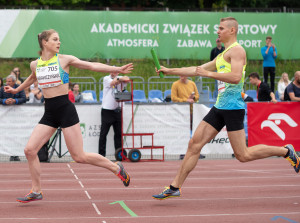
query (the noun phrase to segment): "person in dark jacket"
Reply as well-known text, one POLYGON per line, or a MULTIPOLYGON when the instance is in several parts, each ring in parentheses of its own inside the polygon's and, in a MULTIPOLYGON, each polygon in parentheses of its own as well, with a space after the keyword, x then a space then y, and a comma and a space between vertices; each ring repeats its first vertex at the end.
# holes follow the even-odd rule
MULTIPOLYGON (((0 92, 0 104, 5 105, 7 105, 22 104, 26 102, 26 96, 24 90, 21 91, 16 94, 13 94, 4 92, 4 87, 1 87, 0 92)), ((16 88, 20 85, 17 85, 16 82, 16 77, 13 75, 9 75, 6 79, 6 85, 11 87, 15 89, 16 88)))
MULTIPOLYGON (((14 94, 4 92, 4 87, 1 87, 0 92, 0 103, 4 105, 11 105, 18 104, 22 104, 26 102, 26 98, 24 90, 14 95, 14 94)), ((10 86, 13 88, 17 88, 19 85, 16 84, 16 77, 13 75, 9 75, 6 79, 6 85, 10 86)), ((10 159, 10 161, 20 161, 20 158, 17 156, 11 156, 10 159)))
POLYGON ((258 73, 254 72, 250 74, 249 75, 249 79, 250 83, 256 86, 257 86, 257 95, 258 101, 270 101, 274 103, 277 103, 277 101, 275 97, 275 95, 271 90, 268 84, 264 82, 261 81, 259 76, 258 73))

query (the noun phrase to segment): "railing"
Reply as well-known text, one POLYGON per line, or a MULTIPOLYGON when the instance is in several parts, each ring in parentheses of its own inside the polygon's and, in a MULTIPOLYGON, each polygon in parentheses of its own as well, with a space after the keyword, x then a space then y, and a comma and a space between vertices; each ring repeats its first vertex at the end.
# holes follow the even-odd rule
MULTIPOLYGON (((148 79, 147 84, 148 88, 147 88, 149 93, 150 90, 161 90, 163 92, 167 90, 171 90, 172 85, 175 81, 179 80, 179 76, 165 76, 163 79, 158 76, 153 76, 149 78, 148 79)), ((187 78, 190 79, 191 81, 191 78, 187 78)))
POLYGON ((72 83, 72 84, 76 84, 75 83, 79 85, 81 91, 88 90, 94 90, 96 93, 97 87, 97 83, 95 78, 93 77, 71 77, 69 78, 72 83))
MULTIPOLYGON (((179 76, 165 76, 162 80, 160 77, 156 76, 149 77, 146 82, 143 77, 135 76, 130 76, 130 79, 133 80, 133 90, 143 90, 145 93, 147 99, 149 90, 160 90, 163 92, 167 90, 171 90, 172 85, 175 81, 179 80, 179 76)), ((209 78, 199 77, 195 79, 195 83, 199 92, 201 101, 210 101, 211 102, 216 99, 217 93, 217 84, 215 80, 209 78)), ((81 91, 88 90, 94 90, 97 94, 97 98, 98 100, 103 87, 103 78, 105 77, 100 78, 98 82, 92 77, 69 77, 73 84, 75 83, 79 84, 81 91)), ((256 86, 250 84, 248 76, 247 78, 246 76, 244 86, 244 91, 249 90, 256 90, 256 86)), ((280 77, 275 77, 275 88, 277 88, 278 81, 280 80, 280 77)), ((190 81, 193 79, 189 77, 190 81)), ((129 91, 131 90, 127 89, 129 91)))

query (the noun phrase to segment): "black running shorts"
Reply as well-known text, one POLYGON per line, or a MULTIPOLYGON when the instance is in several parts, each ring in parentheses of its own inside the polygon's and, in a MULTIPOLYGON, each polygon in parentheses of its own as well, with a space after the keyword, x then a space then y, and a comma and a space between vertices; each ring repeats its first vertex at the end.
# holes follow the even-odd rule
POLYGON ((227 110, 217 109, 217 108, 213 106, 209 112, 204 118, 203 120, 208 123, 212 126, 218 131, 220 131, 225 125, 228 131, 235 131, 243 129, 244 127, 243 121, 244 121, 245 110, 244 109, 234 110, 227 110))
POLYGON ((60 127, 62 128, 66 128, 74 125, 78 123, 79 123, 79 118, 75 107, 73 103, 69 100, 68 95, 63 95, 52 98, 45 98, 45 111, 43 116, 39 123, 40 124, 42 124, 50 126, 56 128, 60 127))

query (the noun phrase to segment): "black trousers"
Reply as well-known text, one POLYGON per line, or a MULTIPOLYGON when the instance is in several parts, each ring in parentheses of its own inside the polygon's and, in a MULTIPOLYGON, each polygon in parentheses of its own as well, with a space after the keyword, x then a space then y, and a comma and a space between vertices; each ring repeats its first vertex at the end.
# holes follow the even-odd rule
POLYGON ((275 86, 275 67, 265 67, 263 68, 264 82, 267 83, 268 83, 268 74, 270 74, 270 85, 272 92, 276 93, 274 92, 275 86))
POLYGON ((115 150, 122 147, 121 142, 121 111, 119 110, 112 110, 102 109, 101 112, 101 127, 99 141, 99 154, 103 156, 106 156, 106 147, 107 135, 111 126, 113 126, 114 134, 114 142, 115 150))

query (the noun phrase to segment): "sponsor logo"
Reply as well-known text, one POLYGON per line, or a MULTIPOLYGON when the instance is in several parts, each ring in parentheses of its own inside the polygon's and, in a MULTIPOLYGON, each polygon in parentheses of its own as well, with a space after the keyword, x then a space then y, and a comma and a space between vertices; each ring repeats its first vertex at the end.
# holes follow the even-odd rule
POLYGON ((55 62, 49 63, 48 66, 55 65, 57 64, 56 60, 55 62))
POLYGON ((80 127, 83 138, 85 138, 86 134, 86 127, 85 123, 80 123, 80 127))
POLYGON ((285 140, 286 136, 285 132, 280 128, 277 126, 280 125, 281 121, 285 121, 290 127, 297 127, 298 125, 290 116, 284 113, 273 113, 269 115, 268 119, 263 121, 261 124, 261 129, 263 129, 265 127, 269 127, 277 136, 283 140, 285 140))

